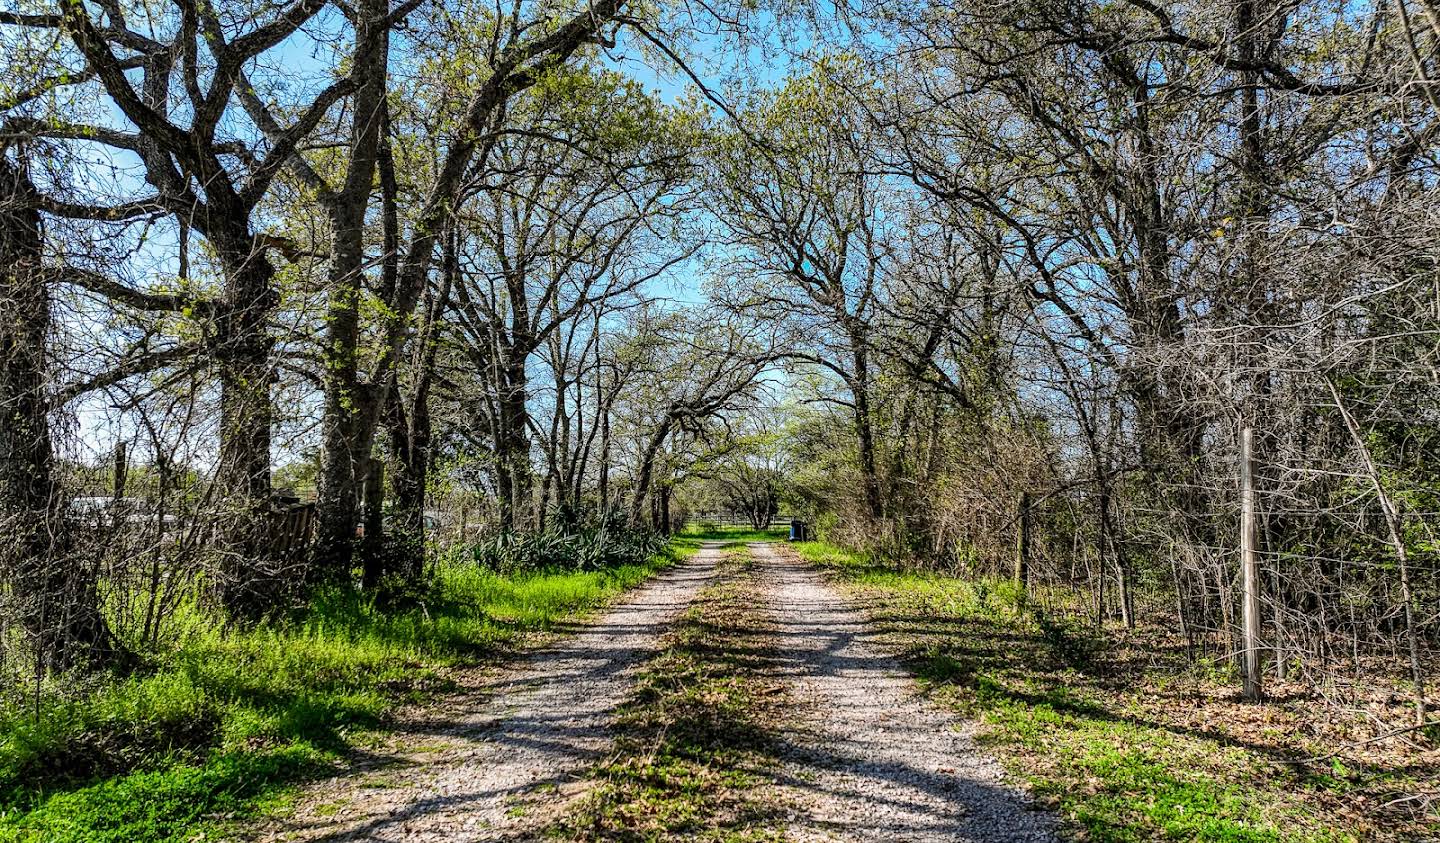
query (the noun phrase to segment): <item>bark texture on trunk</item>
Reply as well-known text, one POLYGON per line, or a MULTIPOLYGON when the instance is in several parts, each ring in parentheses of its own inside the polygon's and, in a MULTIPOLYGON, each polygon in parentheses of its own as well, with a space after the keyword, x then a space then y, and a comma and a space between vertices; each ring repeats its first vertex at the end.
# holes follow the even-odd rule
POLYGON ((280 298, 273 285, 275 270, 248 234, 231 239, 227 246, 225 297, 217 321, 214 351, 221 389, 220 402, 219 457, 216 479, 219 503, 216 534, 221 559, 216 593, 222 606, 234 616, 253 619, 276 609, 279 598, 300 572, 289 560, 276 560, 269 542, 272 523, 271 469, 272 386, 276 375, 270 359, 274 341, 269 332, 269 319, 280 298))
POLYGON ((329 277, 325 343, 322 349, 325 400, 322 427, 322 464, 317 497, 318 534, 314 557, 318 575, 327 579, 343 578, 348 572, 353 554, 355 528, 359 515, 359 486, 365 479, 371 451, 358 445, 373 424, 360 397, 361 386, 358 373, 359 311, 365 255, 365 218, 380 155, 387 62, 386 3, 382 0, 364 0, 357 18, 356 66, 351 75, 359 81, 350 133, 350 156, 344 186, 328 200, 332 242, 329 277))
POLYGON ((632 527, 644 526, 645 521, 645 504, 649 495, 654 475, 655 462, 661 449, 669 435, 674 421, 668 417, 654 429, 642 451, 640 465, 630 503, 628 520, 632 527))
POLYGON ((96 589, 97 568, 90 554, 74 552, 64 517, 64 504, 55 477, 46 388, 48 335, 51 327, 50 299, 42 270, 42 221, 32 202, 33 188, 22 171, 0 158, 0 574, 8 584, 14 613, 34 652, 41 673, 116 662, 121 655, 102 613, 96 589))
POLYGON ((401 412, 389 415, 391 456, 389 470, 390 480, 392 552, 395 556, 395 574, 408 579, 417 579, 422 572, 426 536, 424 518, 425 491, 428 480, 430 441, 430 420, 427 406, 423 402, 411 408, 411 417, 407 419, 401 412))
POLYGON ((507 525, 513 529, 527 529, 534 526, 533 476, 530 458, 528 395, 528 376, 525 365, 530 351, 528 346, 512 341, 506 349, 508 357, 502 369, 499 406, 501 417, 500 429, 502 433, 498 457, 506 466, 510 487, 506 500, 508 504, 507 525))
POLYGON ((869 382, 867 337, 852 338, 854 368, 851 385, 855 423, 859 446, 859 453, 867 514, 873 519, 883 518, 885 514, 884 502, 878 472, 876 451, 869 399, 869 382))

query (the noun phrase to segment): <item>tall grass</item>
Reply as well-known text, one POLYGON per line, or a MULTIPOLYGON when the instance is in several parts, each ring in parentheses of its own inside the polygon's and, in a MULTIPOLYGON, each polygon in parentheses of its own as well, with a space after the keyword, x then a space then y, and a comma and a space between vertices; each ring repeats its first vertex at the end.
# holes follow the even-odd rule
POLYGON ((441 562, 431 590, 415 608, 389 614, 353 591, 320 593, 306 610, 282 622, 247 630, 228 630, 195 605, 181 608, 188 633, 166 650, 148 654, 149 667, 130 676, 50 683, 34 695, 0 697, 0 840, 160 841, 190 839, 205 830, 239 822, 271 809, 298 781, 324 773, 397 705, 454 687, 449 675, 456 666, 496 657, 557 622, 599 607, 689 549, 682 548, 635 563, 582 571, 552 569, 501 573, 458 559, 441 562))

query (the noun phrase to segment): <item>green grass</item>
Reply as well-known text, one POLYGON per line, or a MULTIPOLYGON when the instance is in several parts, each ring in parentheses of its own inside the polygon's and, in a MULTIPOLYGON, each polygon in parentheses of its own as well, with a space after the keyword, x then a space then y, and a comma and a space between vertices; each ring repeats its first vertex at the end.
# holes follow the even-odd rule
MULTIPOLYGON (((191 630, 174 649, 150 656, 154 666, 133 676, 74 687, 48 687, 42 693, 38 718, 29 700, 6 699, 0 707, 0 841, 182 841, 276 809, 299 782, 331 771, 339 758, 384 722, 385 715, 398 703, 422 699, 454 687, 447 676, 450 669, 501 655, 556 623, 597 608, 650 576, 669 559, 659 557, 649 563, 589 572, 544 572, 502 575, 461 564, 443 565, 435 587, 421 607, 388 615, 353 593, 324 593, 304 615, 282 624, 223 634, 218 625, 192 608, 182 624, 191 630)), ((671 555, 684 556, 692 550, 681 545, 671 555)))
POLYGON ((776 765, 776 740, 768 729, 784 707, 783 688, 778 681, 762 675, 769 652, 757 651, 751 636, 764 624, 753 608, 760 602, 748 570, 749 552, 739 547, 728 552, 722 582, 703 591, 665 640, 665 648, 643 670, 637 690, 618 713, 617 743, 610 760, 592 772, 599 782, 573 813, 550 829, 551 838, 591 841, 765 841, 782 839, 782 806, 766 796, 776 765))
MULTIPOLYGON (((1088 625, 1021 609, 1013 586, 1005 580, 968 581, 933 574, 892 569, 836 547, 814 542, 798 545, 800 554, 876 600, 874 619, 888 640, 909 654, 909 664, 932 698, 982 721, 982 742, 1093 841, 1185 840, 1248 843, 1360 839, 1377 830, 1375 818, 1343 809, 1332 791, 1276 761, 1274 753, 1227 733, 1225 723, 1186 725, 1183 699, 1165 696, 1144 672, 1116 672, 1105 661, 1114 644, 1088 625), (1167 718, 1167 707, 1183 708, 1167 718)), ((1254 706, 1226 703, 1236 721, 1259 717, 1254 706)))

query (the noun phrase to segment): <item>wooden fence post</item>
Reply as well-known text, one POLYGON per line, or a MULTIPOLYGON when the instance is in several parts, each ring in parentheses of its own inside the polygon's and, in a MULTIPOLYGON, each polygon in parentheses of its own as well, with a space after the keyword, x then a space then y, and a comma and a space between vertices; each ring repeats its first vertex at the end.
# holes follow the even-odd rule
POLYGON ((1253 429, 1248 425, 1242 428, 1240 445, 1241 511, 1240 535, 1242 587, 1243 667, 1243 695, 1246 700, 1259 701, 1263 696, 1261 672, 1260 633, 1260 577, 1256 546, 1258 537, 1255 508, 1255 471, 1253 451, 1253 429))

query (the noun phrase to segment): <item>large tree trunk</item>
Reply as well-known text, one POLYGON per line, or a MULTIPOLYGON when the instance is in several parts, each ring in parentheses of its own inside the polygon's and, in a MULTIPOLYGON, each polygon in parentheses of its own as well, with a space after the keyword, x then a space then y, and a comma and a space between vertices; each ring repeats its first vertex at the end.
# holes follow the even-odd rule
POLYGON ((323 578, 334 579, 350 565, 353 550, 354 534, 359 512, 358 486, 362 474, 356 468, 368 457, 355 448, 358 436, 356 347, 358 338, 358 288, 348 285, 333 290, 327 311, 325 343, 322 355, 324 362, 324 408, 322 420, 322 460, 317 492, 317 542, 315 550, 316 573, 323 578))
MULTIPOLYGON (((430 456, 431 425, 427 400, 421 400, 411 407, 408 421, 402 409, 395 405, 387 416, 389 422, 391 515, 392 553, 395 565, 394 574, 412 582, 417 581, 423 573, 426 535, 424 513, 430 456)), ((398 405, 398 394, 394 399, 398 405)))
POLYGON ((332 240, 325 343, 322 349, 325 401, 322 425, 322 464, 317 497, 318 534, 315 555, 317 573, 326 579, 343 578, 351 562, 359 505, 358 487, 363 480, 370 453, 357 447, 363 428, 374 429, 371 420, 362 416, 363 403, 359 399, 357 352, 359 333, 359 305, 364 257, 364 225, 374 176, 379 159, 387 60, 385 17, 387 6, 384 0, 364 0, 357 18, 356 69, 351 74, 361 82, 356 94, 350 137, 350 161, 343 188, 329 203, 332 240))
MULTIPOLYGON (((572 523, 575 508, 571 493, 575 462, 572 457, 571 422, 568 395, 571 382, 565 376, 562 365, 554 368, 555 395, 547 454, 547 487, 553 487, 555 507, 563 523, 572 523)), ((560 359, 560 343, 556 340, 551 342, 551 351, 553 359, 560 359)), ((543 504, 539 514, 542 527, 549 511, 543 504)))
POLYGON ((525 365, 528 354, 528 346, 513 342, 507 350, 508 356, 502 369, 502 379, 499 406, 502 418, 500 426, 503 440, 499 445, 499 459, 506 466, 511 487, 508 502, 507 525, 513 529, 527 529, 534 526, 533 475, 530 457, 528 398, 528 376, 525 365))
POLYGON ((366 461, 365 478, 363 482, 363 537, 360 543, 362 563, 362 589, 368 592, 378 587, 387 573, 383 513, 385 478, 385 461, 373 456, 366 461))
POLYGON ((879 481, 874 434, 869 402, 868 351, 866 338, 852 338, 854 367, 851 385, 855 423, 859 446, 859 453, 867 514, 875 520, 884 517, 884 504, 879 481))
POLYGON ((353 451, 359 456, 356 466, 357 479, 360 487, 358 493, 360 505, 356 515, 364 533, 358 544, 362 570, 362 589, 375 588, 385 573, 385 535, 383 513, 385 494, 385 461, 374 453, 375 420, 379 411, 376 405, 378 390, 372 383, 360 387, 361 419, 353 451))
POLYGON ((1139 259, 1133 299, 1123 303, 1139 349, 1152 359, 1142 364, 1145 370, 1128 372, 1127 388, 1137 407, 1137 431, 1142 465, 1168 506, 1181 514, 1180 526, 1188 541, 1198 545, 1213 545, 1212 526, 1205 515, 1210 508, 1198 476, 1203 460, 1203 436, 1209 420, 1184 399, 1188 387, 1162 364, 1185 340, 1186 332, 1180 309, 1180 295, 1172 278, 1169 226, 1158 165, 1160 158, 1151 127, 1149 83, 1142 72, 1122 83, 1131 87, 1138 165, 1130 175, 1134 195, 1117 194, 1117 199, 1128 204, 1139 259))
POLYGON ((600 371, 603 367, 597 367, 597 375, 596 392, 599 416, 600 446, 600 463, 598 475, 598 492, 601 518, 609 518, 610 502, 609 478, 611 450, 611 432, 610 417, 613 394, 602 391, 600 371))
POLYGON ((673 421, 667 417, 652 433, 642 452, 639 468, 630 504, 628 521, 632 527, 641 527, 644 523, 644 508, 653 480, 655 461, 660 449, 669 435, 673 421))
POLYGON ((271 387, 276 375, 269 359, 274 342, 268 331, 269 318, 279 298, 272 286, 274 269, 247 235, 244 251, 225 261, 227 273, 225 301, 217 325, 215 354, 221 388, 219 437, 217 543, 222 556, 217 592, 222 606, 235 616, 254 618, 274 609, 286 585, 293 561, 274 559, 271 544, 271 387))
POLYGON ((395 388, 389 390, 390 409, 386 416, 390 431, 389 442, 391 449, 390 485, 392 493, 392 539, 387 561, 396 575, 410 583, 418 582, 424 574, 426 542, 425 508, 429 469, 431 465, 432 423, 430 414, 429 395, 435 368, 441 317, 447 311, 451 291, 458 276, 458 248, 453 227, 445 236, 441 286, 429 303, 419 335, 408 396, 395 388))
POLYGON ((672 489, 670 481, 660 484, 657 490, 659 501, 658 507, 660 515, 658 529, 664 535, 670 535, 672 531, 671 523, 672 519, 671 509, 672 497, 672 489))
POLYGON ((96 565, 90 554, 73 553, 62 511, 64 504, 55 480, 45 387, 48 333, 51 326, 50 300, 41 270, 42 234, 40 214, 27 199, 34 189, 22 172, 0 158, 0 574, 9 585, 8 599, 18 603, 12 609, 30 643, 43 673, 114 662, 120 653, 102 614, 96 590, 96 565))

